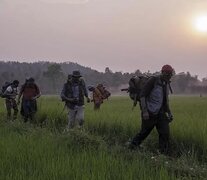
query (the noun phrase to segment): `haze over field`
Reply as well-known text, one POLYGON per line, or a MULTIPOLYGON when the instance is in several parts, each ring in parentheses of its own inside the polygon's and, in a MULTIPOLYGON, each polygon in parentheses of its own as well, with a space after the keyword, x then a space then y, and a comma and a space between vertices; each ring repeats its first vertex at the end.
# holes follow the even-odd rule
POLYGON ((108 66, 115 71, 127 71, 131 72, 137 69, 144 71, 149 70, 153 72, 159 70, 162 65, 167 63, 172 64, 175 68, 176 72, 189 71, 193 74, 198 74, 200 78, 207 76, 206 68, 207 64, 207 55, 206 51, 207 45, 207 0, 104 0, 0 0, 0 60, 8 60, 31 61, 44 60, 57 61, 71 61, 103 71, 108 66))

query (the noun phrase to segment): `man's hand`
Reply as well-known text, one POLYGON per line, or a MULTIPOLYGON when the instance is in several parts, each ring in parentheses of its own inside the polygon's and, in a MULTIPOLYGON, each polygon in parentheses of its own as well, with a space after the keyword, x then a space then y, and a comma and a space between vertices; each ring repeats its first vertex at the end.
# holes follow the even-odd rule
POLYGON ((142 114, 143 121, 144 120, 149 120, 149 115, 148 111, 144 111, 142 114))
POLYGON ((39 98, 40 96, 40 94, 38 94, 38 95, 33 97, 32 100, 35 100, 39 98))
POLYGON ((70 98, 64 97, 64 100, 65 102, 76 103, 78 102, 78 99, 76 98, 70 98))
POLYGON ((173 121, 173 115, 170 113, 168 113, 167 116, 169 122, 173 121))
POLYGON ((133 106, 135 107, 137 105, 137 101, 134 101, 133 106))
POLYGON ((36 96, 31 98, 33 99, 31 100, 36 100, 36 96))
POLYGON ((78 103, 78 99, 76 98, 72 98, 72 102, 74 103, 78 103))

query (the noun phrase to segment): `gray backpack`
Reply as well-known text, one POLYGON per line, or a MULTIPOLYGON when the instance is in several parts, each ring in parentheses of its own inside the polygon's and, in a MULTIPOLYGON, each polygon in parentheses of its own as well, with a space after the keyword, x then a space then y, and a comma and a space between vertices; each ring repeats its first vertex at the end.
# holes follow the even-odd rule
POLYGON ((140 101, 140 93, 146 83, 150 77, 151 76, 147 76, 143 75, 144 76, 134 76, 131 78, 130 79, 128 83, 129 85, 129 87, 125 89, 121 89, 121 91, 127 91, 128 94, 129 92, 129 96, 134 103, 133 104, 135 107, 138 101, 140 101))
POLYGON ((1 89, 0 93, 0 97, 5 98, 6 98, 8 97, 4 94, 6 90, 12 83, 9 82, 5 82, 1 89))

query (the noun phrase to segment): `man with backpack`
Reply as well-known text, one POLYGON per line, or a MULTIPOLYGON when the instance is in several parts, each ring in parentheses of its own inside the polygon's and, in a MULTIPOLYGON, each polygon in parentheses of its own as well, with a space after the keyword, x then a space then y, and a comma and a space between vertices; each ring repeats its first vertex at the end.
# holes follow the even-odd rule
POLYGON ((103 85, 102 84, 98 84, 97 87, 94 88, 92 94, 93 98, 92 102, 93 100, 94 106, 94 110, 99 110, 101 105, 103 102, 104 97, 103 96, 101 89, 103 88, 103 85))
POLYGON ((2 97, 5 98, 6 98, 5 101, 7 112, 7 119, 11 119, 11 111, 13 108, 14 112, 13 115, 13 119, 14 121, 17 117, 18 111, 18 107, 16 101, 16 97, 18 93, 18 88, 17 90, 19 83, 19 81, 18 80, 14 80, 12 83, 6 83, 2 89, 2 97))
POLYGON ((102 83, 99 89, 102 94, 104 100, 107 99, 108 101, 108 99, 111 95, 111 93, 107 90, 105 86, 104 87, 102 83))
POLYGON ((29 118, 32 121, 36 112, 37 112, 37 103, 36 99, 40 97, 41 95, 39 88, 36 84, 34 78, 30 77, 32 78, 26 79, 26 80, 25 84, 22 85, 19 96, 18 97, 18 104, 20 103, 21 95, 22 97, 21 110, 21 114, 24 118, 24 122, 27 122, 29 118))
POLYGON ((141 129, 139 133, 132 139, 130 146, 131 149, 133 149, 140 145, 144 139, 148 136, 155 126, 157 130, 159 135, 159 149, 161 153, 168 153, 169 151, 169 124, 173 119, 169 106, 169 101, 168 97, 170 85, 169 84, 174 71, 172 67, 169 65, 164 65, 161 71, 161 75, 157 76, 150 77, 147 81, 140 93, 140 103, 142 122, 141 129))
POLYGON ((64 85, 61 94, 62 101, 65 101, 65 104, 68 109, 68 129, 69 129, 73 128, 75 124, 75 120, 78 120, 79 126, 80 127, 82 127, 84 123, 84 95, 87 99, 87 102, 91 102, 90 101, 85 83, 80 73, 80 71, 73 71, 72 78, 73 79, 68 80, 64 85))
POLYGON ((109 99, 107 98, 111 95, 109 91, 107 91, 105 87, 104 88, 103 84, 98 84, 97 87, 93 88, 92 90, 93 100, 92 100, 94 103, 94 110, 100 110, 100 107, 102 103, 103 103, 105 99, 109 99))

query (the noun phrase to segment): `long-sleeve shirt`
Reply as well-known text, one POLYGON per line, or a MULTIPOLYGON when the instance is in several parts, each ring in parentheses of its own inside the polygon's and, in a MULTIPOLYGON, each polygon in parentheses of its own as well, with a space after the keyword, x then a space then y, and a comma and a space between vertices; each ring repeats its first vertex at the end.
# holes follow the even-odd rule
POLYGON ((169 91, 168 88, 168 84, 165 82, 161 80, 160 76, 154 76, 156 77, 151 77, 147 82, 143 88, 140 94, 140 100, 141 110, 144 111, 148 111, 152 114, 157 114, 161 112, 161 111, 166 112, 170 112, 168 98, 169 91))
POLYGON ((84 81, 81 78, 78 83, 78 89, 77 86, 73 86, 77 83, 75 82, 69 81, 66 83, 65 83, 61 92, 61 96, 64 100, 65 98, 66 104, 67 106, 72 109, 76 106, 80 106, 84 105, 84 96, 87 97, 88 97, 88 92, 84 81), (75 98, 78 101, 74 101, 75 98), (76 91, 78 90, 79 92, 76 91), (77 97, 78 94, 78 99, 77 97))
POLYGON ((38 86, 34 83, 30 84, 27 83, 25 84, 21 87, 20 94, 20 96, 23 95, 23 99, 30 100, 31 100, 35 97, 39 95, 40 95, 40 91, 38 86))

